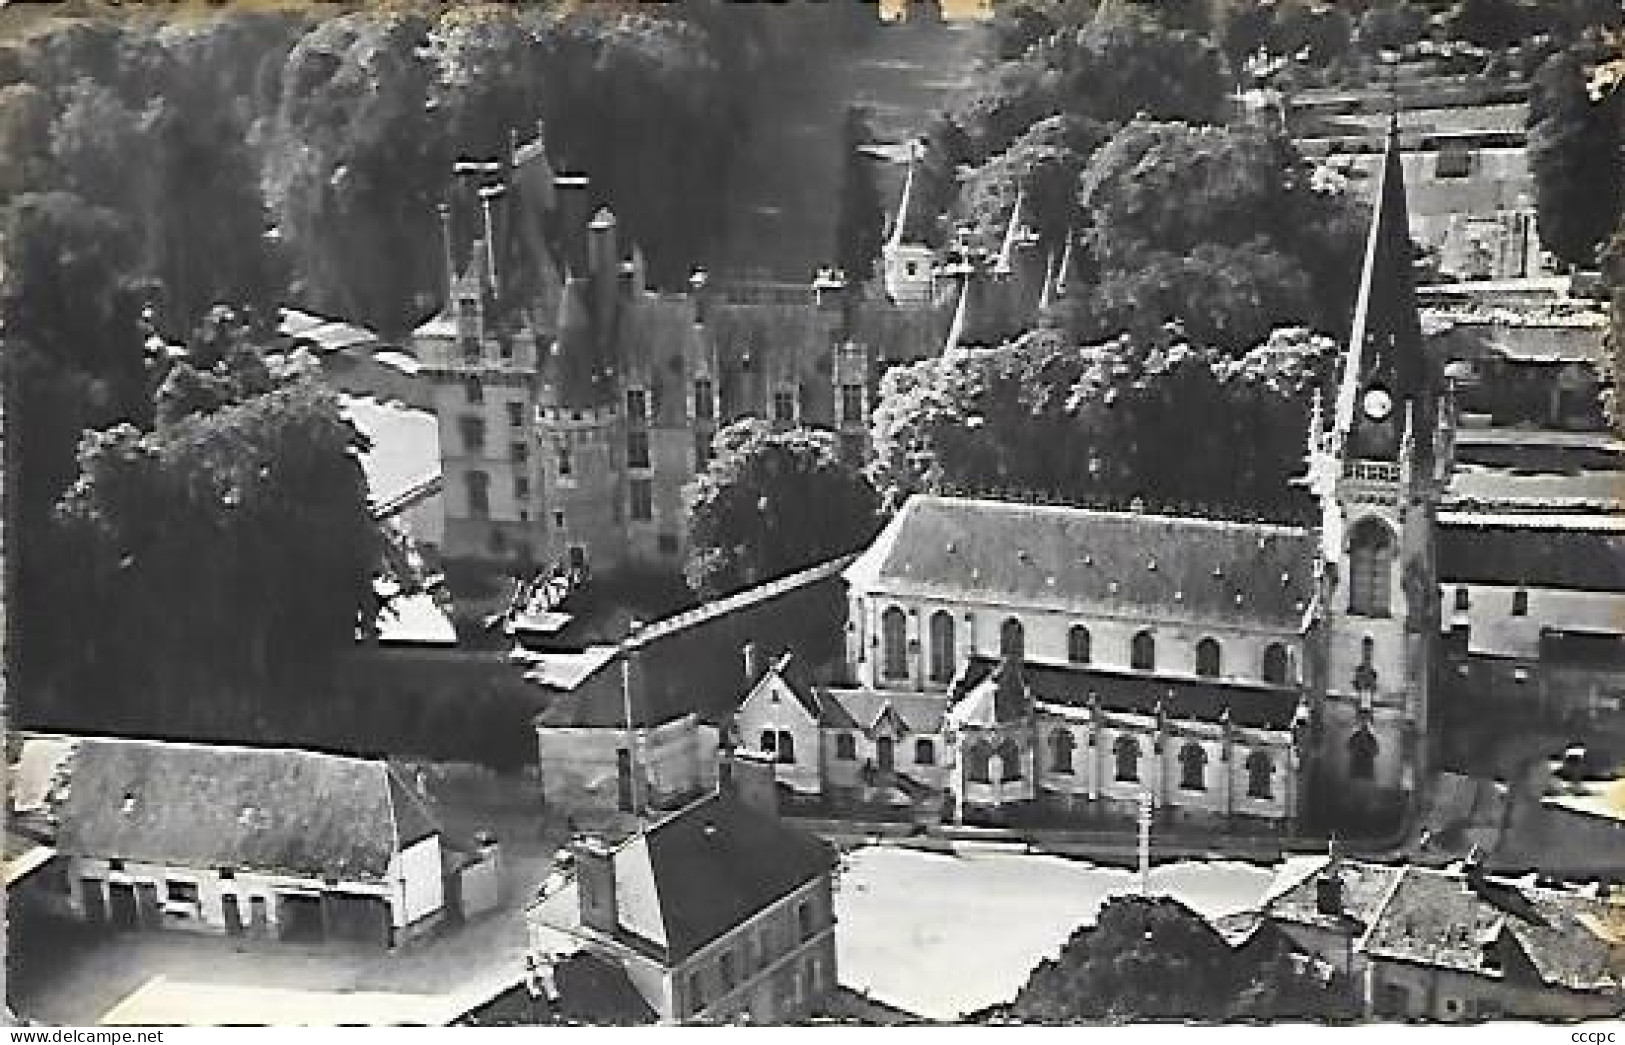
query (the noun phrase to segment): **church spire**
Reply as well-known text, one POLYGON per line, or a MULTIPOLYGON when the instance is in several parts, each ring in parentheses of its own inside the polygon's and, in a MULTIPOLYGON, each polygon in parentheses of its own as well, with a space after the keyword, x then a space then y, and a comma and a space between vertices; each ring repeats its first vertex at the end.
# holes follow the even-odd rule
POLYGON ((903 188, 889 243, 894 247, 902 246, 910 235, 918 236, 918 220, 913 212, 919 206, 918 199, 920 194, 916 184, 916 178, 919 150, 919 143, 911 140, 908 144, 907 169, 903 188))
POLYGON ((1391 426, 1402 402, 1418 400, 1425 405, 1428 395, 1420 325, 1415 298, 1412 246, 1396 115, 1391 121, 1364 258, 1335 416, 1336 432, 1341 441, 1357 427, 1369 423, 1391 426))

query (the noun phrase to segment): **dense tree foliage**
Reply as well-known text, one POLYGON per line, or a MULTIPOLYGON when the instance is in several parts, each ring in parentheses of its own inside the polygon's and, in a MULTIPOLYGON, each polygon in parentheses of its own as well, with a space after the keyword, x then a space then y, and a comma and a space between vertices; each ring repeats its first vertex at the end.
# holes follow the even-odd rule
POLYGON ((857 549, 873 537, 878 528, 877 497, 863 474, 841 460, 831 433, 802 429, 776 433, 767 423, 747 418, 724 429, 715 438, 716 453, 707 470, 685 491, 690 507, 690 553, 684 572, 692 588, 704 598, 714 598, 857 549))
POLYGON ((1333 1020, 1353 1017, 1346 986, 1312 973, 1306 964, 1293 962, 1291 948, 1281 940, 1234 950, 1197 914, 1174 899, 1127 896, 1110 899, 1100 910, 1095 925, 1077 931, 1055 959, 1042 961, 1003 1015, 1032 1023, 1074 1024, 1196 1019, 1215 1021, 1262 1020, 1333 1020))
POLYGON ((1580 266, 1596 264, 1598 248, 1617 226, 1625 199, 1625 164, 1621 160, 1625 141, 1625 94, 1615 89, 1594 100, 1588 90, 1587 56, 1580 47, 1557 52, 1544 63, 1531 85, 1528 115, 1530 164, 1535 180, 1538 230, 1544 246, 1566 264, 1580 266))
POLYGON ((1238 358, 1191 343, 1171 331, 1077 347, 1057 332, 1041 332, 998 348, 960 350, 886 372, 874 416, 874 480, 886 503, 893 506, 913 492, 1023 495, 1066 503, 1190 507, 1295 519, 1305 505, 1288 482, 1300 469, 1312 390, 1326 386, 1337 350, 1331 340, 1285 330, 1238 358), (1192 418, 1201 419, 1202 439, 1189 438, 1192 418))

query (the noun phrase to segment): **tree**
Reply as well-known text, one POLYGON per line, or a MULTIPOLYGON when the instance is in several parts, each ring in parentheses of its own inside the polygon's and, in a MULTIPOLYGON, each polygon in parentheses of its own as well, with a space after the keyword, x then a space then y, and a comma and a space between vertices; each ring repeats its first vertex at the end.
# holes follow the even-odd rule
POLYGON ((1027 216, 1046 242, 1057 243, 1077 226, 1081 217, 1077 197, 1078 180, 1091 154, 1108 136, 1105 126, 1078 116, 1059 115, 1036 122, 1006 149, 967 173, 960 190, 962 215, 985 242, 996 242, 1008 223, 1019 188, 1025 190, 1028 207, 1027 216))
POLYGON ((1625 132, 1625 96, 1615 90, 1594 101, 1590 98, 1584 56, 1576 49, 1556 53, 1541 66, 1531 86, 1528 118, 1530 165, 1535 179, 1537 224, 1543 245, 1568 266, 1590 266, 1597 262, 1597 250, 1616 226, 1625 200, 1625 167, 1621 163, 1625 132))
POLYGON ((863 150, 873 137, 861 108, 854 106, 848 109, 843 137, 842 178, 840 190, 836 253, 839 267, 844 271, 851 286, 856 287, 871 279, 884 234, 885 217, 875 179, 872 158, 863 150))
POLYGON ((1426 27, 1426 14, 1405 0, 1377 0, 1360 15, 1355 35, 1358 46, 1369 55, 1378 56, 1385 52, 1401 53, 1420 42, 1426 27))
POLYGON ((1055 958, 1040 963, 1004 1015, 1035 1023, 1127 1022, 1187 1019, 1218 1020, 1333 1020, 1353 1018, 1346 990, 1292 961, 1292 947, 1280 936, 1233 950, 1202 917, 1175 899, 1126 896, 1109 900, 1098 912, 1095 925, 1078 930, 1055 958))
POLYGON ((801 429, 776 433, 764 422, 747 418, 724 429, 715 438, 716 454, 707 470, 684 491, 690 508, 690 555, 684 571, 691 587, 704 598, 714 598, 854 550, 872 538, 878 529, 876 492, 860 472, 842 462, 830 433, 801 429))

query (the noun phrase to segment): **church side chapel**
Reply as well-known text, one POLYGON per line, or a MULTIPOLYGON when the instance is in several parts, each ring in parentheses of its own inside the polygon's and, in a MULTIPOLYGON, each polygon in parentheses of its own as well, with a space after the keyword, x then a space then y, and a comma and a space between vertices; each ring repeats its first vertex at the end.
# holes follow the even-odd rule
POLYGON ((1391 127, 1345 360, 1329 408, 1316 401, 1308 436, 1306 484, 1320 505, 1320 524, 1309 528, 1227 520, 915 495, 846 571, 848 614, 842 678, 813 682, 788 654, 756 678, 735 715, 739 742, 777 754, 780 783, 804 798, 839 805, 912 807, 923 815, 965 822, 1060 821, 1131 815, 1147 794, 1166 821, 1288 831, 1309 821, 1378 832, 1397 824, 1428 772, 1431 674, 1439 629, 1434 553, 1436 508, 1452 468, 1454 408, 1422 351, 1397 129, 1391 127))

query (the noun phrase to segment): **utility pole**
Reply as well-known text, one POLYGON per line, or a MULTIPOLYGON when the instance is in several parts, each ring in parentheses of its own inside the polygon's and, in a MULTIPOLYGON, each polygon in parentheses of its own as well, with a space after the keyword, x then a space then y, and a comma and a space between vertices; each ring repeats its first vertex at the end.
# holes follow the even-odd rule
POLYGON ((1152 823, 1153 797, 1149 788, 1141 791, 1139 798, 1138 829, 1138 848, 1139 888, 1141 896, 1149 896, 1150 850, 1150 838, 1152 823))

